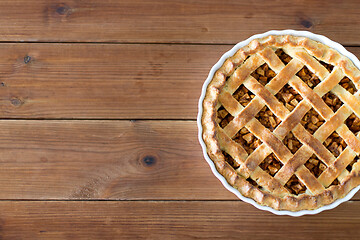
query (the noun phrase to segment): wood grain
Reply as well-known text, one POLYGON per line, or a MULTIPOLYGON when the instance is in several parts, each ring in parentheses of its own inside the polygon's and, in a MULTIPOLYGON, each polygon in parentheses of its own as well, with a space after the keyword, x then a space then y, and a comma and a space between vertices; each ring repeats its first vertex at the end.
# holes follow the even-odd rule
MULTIPOLYGON (((219 45, 215 46, 201 45, 174 45, 152 44, 148 45, 106 44, 0 44, 0 100, 1 118, 32 118, 41 119, 45 118, 72 119, 196 119, 197 110, 197 104, 202 85, 212 67, 224 52, 228 51, 232 46, 219 45)), ((360 48, 349 48, 355 55, 360 56, 360 48)))
POLYGON ((241 202, 196 201, 186 202, 144 202, 140 201, 132 202, 41 202, 16 202, 0 201, 1 221, 0 239, 7 239, 34 239, 168 239, 230 239, 235 238, 250 239, 355 239, 360 233, 359 224, 360 218, 358 212, 360 202, 350 202, 343 204, 332 210, 323 212, 314 216, 306 216, 297 218, 285 216, 276 216, 270 213, 258 210, 248 204, 241 202))
MULTIPOLYGON (((237 200, 236 196, 225 189, 212 173, 202 154, 197 138, 197 130, 195 122, 183 121, 87 121, 3 120, 0 123, 0 149, 1 153, 0 166, 0 199, 86 199, 143 200, 237 200)), ((360 199, 359 193, 353 199, 360 199)))
POLYGON ((222 53, 228 50, 230 46, 166 45, 137 45, 61 44, 0 44, 0 98, 1 118, 29 118, 126 119, 194 119, 197 113, 197 102, 200 95, 202 85, 211 67, 220 57, 222 53))
POLYGON ((237 199, 223 187, 213 175, 203 156, 197 140, 197 130, 195 122, 171 121, 63 121, 4 120, 0 122, 0 199, 171 199, 237 199))
POLYGON ((281 1, 207 1, 203 0, 191 1, 173 1, 159 0, 155 1, 135 0, 118 1, 114 0, 68 0, 64 1, 52 0, 38 0, 34 1, 20 0, 8 0, 0 2, 0 35, 2 41, 10 41, 93 42, 105 42, 178 43, 235 43, 252 35, 274 29, 288 29, 307 30, 325 35, 344 44, 360 45, 360 33, 355 29, 360 23, 358 0, 342 1, 330 0, 325 3, 313 1, 296 1, 291 4, 285 4, 281 1))

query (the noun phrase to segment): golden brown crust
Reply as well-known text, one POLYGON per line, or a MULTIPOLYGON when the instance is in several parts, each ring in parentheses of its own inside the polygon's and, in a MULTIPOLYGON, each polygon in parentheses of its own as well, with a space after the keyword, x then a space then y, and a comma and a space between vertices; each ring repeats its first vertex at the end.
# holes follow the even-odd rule
POLYGON ((219 173, 225 177, 228 183, 239 191, 243 196, 251 198, 260 204, 279 210, 296 211, 314 209, 327 205, 344 196, 352 189, 360 184, 360 162, 355 163, 350 173, 344 174, 346 167, 360 151, 360 141, 358 137, 351 133, 344 123, 347 117, 354 112, 360 118, 360 102, 359 92, 353 95, 348 92, 338 85, 341 77, 346 76, 352 80, 356 88, 360 88, 360 72, 350 60, 328 46, 305 37, 285 36, 270 36, 252 41, 229 58, 224 63, 215 73, 207 88, 203 104, 203 112, 201 121, 203 129, 203 139, 206 145, 208 154, 214 163, 219 173), (253 134, 264 142, 248 158, 244 149, 230 139, 245 125, 253 134), (274 96, 287 82, 305 98, 291 112, 276 100, 274 96), (326 121, 312 136, 300 123, 301 119, 313 106, 326 121), (348 147, 336 158, 321 144, 335 129, 346 142, 348 147), (263 106, 267 106, 282 121, 272 133, 253 117, 263 106), (249 75, 257 68, 265 62, 278 74, 265 88, 249 75), (273 177, 261 170, 258 166, 263 159, 272 152, 285 164, 273 177), (308 159, 314 153, 329 167, 316 179, 304 165, 304 160, 308 159), (323 81, 312 90, 294 74, 305 65, 323 81), (231 96, 242 83, 257 96, 244 108, 238 102, 233 100, 231 96), (283 187, 294 173, 306 186, 308 190, 305 194, 293 195, 283 187), (338 96, 344 104, 335 114, 320 98, 330 90, 338 96), (219 127, 215 120, 216 112, 221 104, 235 117, 224 129, 219 127), (294 155, 281 142, 290 130, 304 144, 294 155), (294 58, 286 67, 276 56, 271 49, 283 48, 294 58), (229 153, 240 166, 236 170, 225 161, 223 150, 229 153), (334 70, 330 74, 315 58, 334 66, 334 70), (251 175, 262 188, 260 189, 246 180, 251 175), (341 184, 329 186, 335 178, 341 179, 341 184))

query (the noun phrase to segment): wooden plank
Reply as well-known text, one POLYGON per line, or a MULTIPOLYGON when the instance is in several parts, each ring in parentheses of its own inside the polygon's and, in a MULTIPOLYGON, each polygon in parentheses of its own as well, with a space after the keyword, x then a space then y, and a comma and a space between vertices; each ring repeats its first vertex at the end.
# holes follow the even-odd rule
POLYGON ((335 209, 312 216, 306 216, 297 218, 286 216, 276 216, 270 213, 256 209, 251 205, 241 202, 216 201, 166 202, 144 202, 140 201, 132 202, 68 202, 57 201, 53 202, 22 202, 0 201, 1 218, 0 227, 1 225, 0 239, 112 239, 116 238, 127 239, 231 239, 235 238, 248 239, 306 239, 353 239, 360 234, 359 222, 360 218, 358 211, 360 207, 360 202, 349 202, 339 206, 335 209))
POLYGON ((194 119, 197 113, 197 102, 200 95, 202 85, 211 67, 230 46, 222 46, 136 45, 100 45, 78 44, 0 44, 0 100, 1 118, 67 118, 134 119, 194 119))
POLYGON ((235 43, 257 33, 261 33, 273 29, 289 29, 308 30, 325 35, 344 44, 360 44, 360 32, 353 29, 360 24, 359 9, 357 0, 347 1, 329 1, 325 4, 313 1, 299 1, 288 5, 280 1, 257 1, 253 2, 245 1, 207 1, 203 0, 193 1, 171 1, 159 0, 155 1, 135 0, 118 1, 114 0, 103 1, 99 0, 79 1, 72 0, 63 2, 59 1, 38 0, 34 1, 20 0, 8 0, 0 2, 0 33, 2 41, 33 41, 110 42, 140 42, 235 43))
MULTIPOLYGON (((201 87, 211 68, 225 51, 229 50, 232 46, 184 45, 150 45, 76 44, 0 44, 0 102, 1 118, 21 118, 118 119, 195 119, 197 112, 197 102, 201 91, 201 87)), ((360 56, 360 48, 349 48, 355 55, 360 56)))
MULTIPOLYGON (((69 121, 1 120, 0 125, 0 199, 89 199, 162 200, 236 200, 236 196, 227 191, 212 173, 208 165, 204 159, 197 139, 195 122, 185 121, 69 121)), ((353 199, 360 199, 359 193, 353 199)))
POLYGON ((234 195, 228 192, 212 174, 208 165, 203 158, 197 139, 195 122, 183 121, 67 121, 1 120, 0 125, 0 199, 185 199, 237 199, 234 195))

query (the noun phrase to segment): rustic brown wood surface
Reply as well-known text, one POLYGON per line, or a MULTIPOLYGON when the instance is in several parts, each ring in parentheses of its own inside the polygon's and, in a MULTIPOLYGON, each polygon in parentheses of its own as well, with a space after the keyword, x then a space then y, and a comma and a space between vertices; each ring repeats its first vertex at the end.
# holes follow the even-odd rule
POLYGON ((292 1, 291 3, 282 1, 239 1, 173 0, 169 1, 161 0, 148 1, 144 0, 105 0, 69 0, 65 1, 51 0, 38 0, 34 1, 20 0, 5 0, 0 2, 0 34, 4 41, 97 42, 125 42, 156 43, 160 42, 189 43, 236 43, 254 34, 274 29, 289 29, 308 30, 325 35, 344 44, 360 45, 360 33, 356 31, 360 21, 359 17, 360 9, 356 0, 348 1, 329 0, 325 2, 319 1, 292 1))
POLYGON ((191 121, 73 121, 1 120, 0 125, 0 139, 2 156, 0 160, 0 199, 100 199, 153 200, 157 199, 170 200, 188 200, 237 199, 233 195, 222 187, 220 182, 213 176, 209 167, 202 157, 202 153, 196 137, 196 123, 191 121))
POLYGON ((360 3, 356 1, 297 1, 293 2, 273 1, 206 1, 84 0, 5 0, 0 3, 0 239, 245 239, 287 239, 298 238, 319 239, 356 239, 360 232, 360 192, 353 199, 332 210, 315 215, 296 218, 275 215, 260 210, 239 200, 216 179, 203 157, 197 138, 196 116, 201 87, 210 69, 222 55, 236 43, 252 35, 274 29, 307 30, 324 35, 344 45, 360 58, 360 3))
POLYGON ((86 239, 90 238, 98 239, 210 239, 304 239, 304 235, 310 239, 357 239, 359 232, 358 228, 360 219, 358 211, 360 202, 350 202, 331 211, 326 211, 314 216, 307 216, 296 218, 285 216, 276 216, 267 212, 261 212, 250 205, 240 201, 122 201, 118 202, 110 201, 105 202, 99 201, 76 202, 72 201, 28 201, 22 202, 4 201, 0 203, 0 208, 3 218, 0 239, 25 239, 23 233, 27 234, 27 239, 86 239))
POLYGON ((31 118, 124 119, 195 119, 197 112, 197 103, 202 85, 210 69, 218 60, 223 53, 229 50, 231 46, 145 44, 51 44, 39 43, 23 44, 0 44, 0 103, 3 118, 31 118))

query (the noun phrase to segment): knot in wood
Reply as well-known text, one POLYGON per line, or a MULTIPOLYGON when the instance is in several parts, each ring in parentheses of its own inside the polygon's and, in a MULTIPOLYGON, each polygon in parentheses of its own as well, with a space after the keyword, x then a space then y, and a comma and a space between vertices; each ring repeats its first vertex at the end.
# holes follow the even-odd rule
POLYGON ((18 107, 22 105, 24 102, 20 99, 15 97, 11 99, 10 100, 11 104, 16 107, 18 107))
POLYGON ((151 166, 155 164, 156 162, 156 158, 153 156, 145 156, 142 161, 143 161, 143 164, 144 162, 146 166, 151 166))
POLYGON ((313 23, 311 21, 304 19, 300 21, 300 23, 303 27, 307 28, 311 28, 313 25, 313 23))
POLYGON ((60 4, 56 9, 56 13, 58 13, 60 15, 70 15, 71 13, 71 9, 68 5, 64 4, 60 4))
POLYGON ((31 61, 32 58, 31 57, 27 55, 27 56, 24 57, 24 63, 27 64, 31 61))

